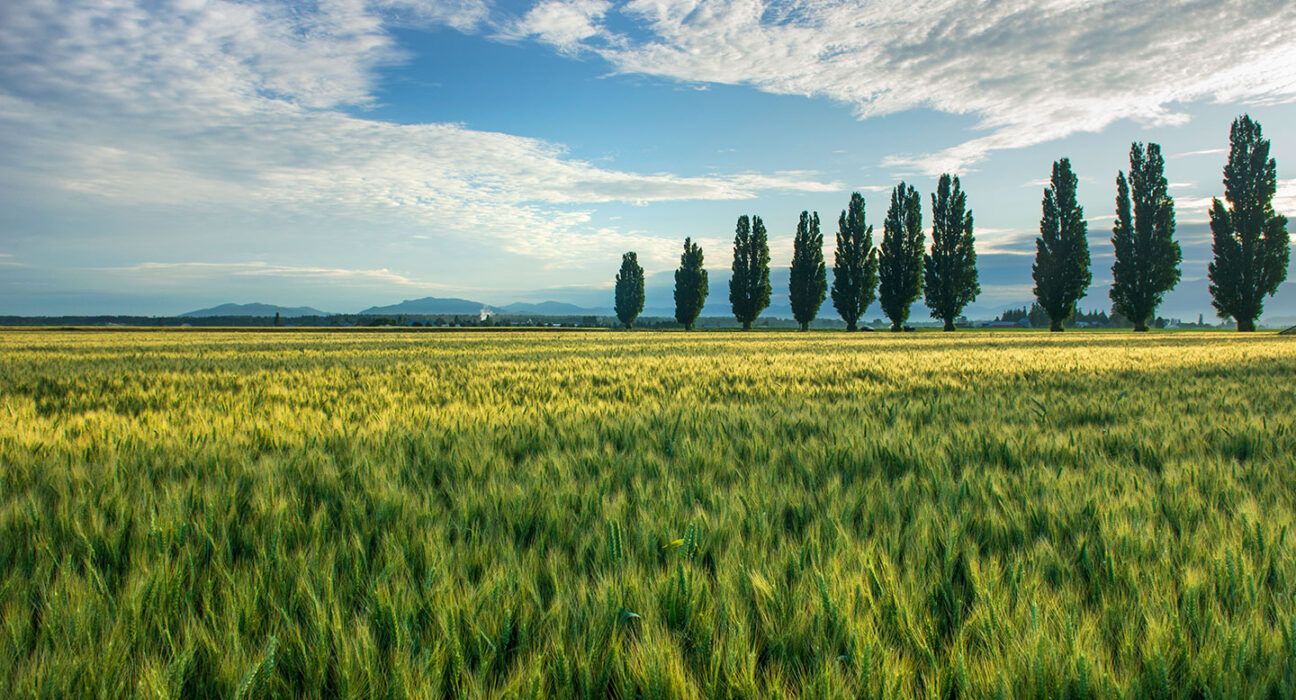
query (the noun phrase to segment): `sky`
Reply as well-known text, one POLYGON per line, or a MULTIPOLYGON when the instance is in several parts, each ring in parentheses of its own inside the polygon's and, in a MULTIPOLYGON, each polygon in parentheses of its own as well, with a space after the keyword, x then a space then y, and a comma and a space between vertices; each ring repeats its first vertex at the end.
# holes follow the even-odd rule
MULTIPOLYGON (((0 314, 174 314, 227 302, 261 302, 347 312, 424 296, 456 296, 494 304, 551 299, 607 307, 622 252, 636 250, 651 280, 668 280, 686 236, 699 240, 716 275, 728 268, 735 220, 741 214, 761 215, 770 231, 772 264, 786 267, 800 211, 821 213, 830 265, 837 217, 854 190, 862 193, 878 240, 890 188, 903 179, 928 198, 941 172, 960 176, 974 215, 983 291, 968 313, 985 316, 1031 301, 1030 271, 1043 191, 1053 160, 1071 158, 1088 222, 1095 281, 1081 307, 1107 309, 1116 177, 1134 141, 1162 144, 1184 252, 1183 279, 1162 308, 1167 315, 1212 317, 1205 277, 1210 251, 1206 211, 1221 187, 1231 120, 1246 112, 1262 123, 1279 165, 1278 210, 1296 218, 1296 3, 1272 0, 1131 2, 914 0, 877 2, 720 0, 540 0, 318 0, 311 2, 200 0, 6 0, 0 4, 0 314)), ((1266 318, 1296 317, 1296 279, 1267 301, 1266 318)))

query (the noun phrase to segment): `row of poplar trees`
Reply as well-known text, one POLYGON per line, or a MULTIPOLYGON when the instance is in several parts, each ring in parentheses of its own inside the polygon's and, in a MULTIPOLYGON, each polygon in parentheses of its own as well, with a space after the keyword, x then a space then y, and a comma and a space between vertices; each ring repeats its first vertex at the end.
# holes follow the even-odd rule
MULTIPOLYGON (((864 199, 857 191, 839 217, 831 293, 834 307, 851 332, 875 299, 896 331, 903 329, 913 303, 922 295, 932 314, 951 332, 963 310, 979 293, 972 215, 958 178, 942 174, 932 198, 932 247, 927 250, 922 221, 922 201, 916 189, 902 182, 892 190, 879 247, 873 246, 873 227, 866 224, 864 199)), ((1272 296, 1285 279, 1291 253, 1286 219, 1271 208, 1277 185, 1276 165, 1259 124, 1245 115, 1231 125, 1229 162, 1224 171, 1225 203, 1215 198, 1210 213, 1214 258, 1209 267, 1210 291, 1219 315, 1236 319, 1240 331, 1254 330, 1265 296, 1272 296)), ((1131 145, 1129 171, 1117 173, 1116 217, 1112 236, 1115 258, 1110 296, 1114 310, 1134 323, 1136 331, 1146 331, 1161 300, 1180 280, 1181 249, 1175 238, 1175 215, 1158 143, 1131 145)), ((1087 223, 1076 196, 1078 178, 1066 157, 1054 163, 1049 187, 1045 188, 1033 276, 1037 300, 1050 317, 1050 330, 1061 331, 1091 284, 1087 223)), ((734 239, 730 300, 734 317, 747 330, 770 302, 768 233, 760 216, 738 218, 734 239)), ((815 318, 828 292, 819 213, 802 211, 796 230, 788 291, 793 314, 804 331, 815 318)), ((690 330, 703 308, 709 289, 702 248, 688 238, 675 277, 676 320, 690 330)), ((628 328, 643 308, 643 271, 632 251, 624 256, 616 287, 616 313, 628 328)))

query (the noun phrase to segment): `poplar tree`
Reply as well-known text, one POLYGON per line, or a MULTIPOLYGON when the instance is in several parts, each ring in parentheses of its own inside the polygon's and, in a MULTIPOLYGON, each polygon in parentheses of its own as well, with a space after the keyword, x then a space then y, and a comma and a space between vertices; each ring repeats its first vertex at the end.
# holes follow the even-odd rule
POLYGON ((901 331, 912 304, 922 294, 924 246, 924 237, 922 226, 921 199, 916 189, 902 182, 893 189, 890 203, 884 224, 883 239, 880 248, 878 272, 880 305, 892 323, 891 331, 901 331))
POLYGON ((794 251, 789 280, 789 295, 792 312, 804 332, 816 316, 825 298, 827 286, 825 265, 823 255, 823 238, 818 214, 802 211, 794 240, 794 251))
POLYGON ((966 193, 962 191, 959 178, 945 174, 940 177, 936 193, 932 194, 932 251, 924 259, 926 303, 930 307, 932 316, 944 320, 944 331, 955 331, 954 320, 980 292, 974 244, 972 213, 966 209, 966 193))
POLYGON ((745 214, 738 219, 734 240, 732 272, 730 283, 730 300, 734 316, 741 323, 744 330, 749 330, 752 324, 762 311, 768 307, 770 301, 771 287, 769 279, 769 255, 766 229, 760 217, 755 215, 750 219, 745 214))
POLYGON ((834 278, 831 292, 834 306, 847 325, 847 331, 857 331, 857 322, 874 300, 876 293, 878 261, 877 251, 872 244, 873 227, 865 225, 865 203, 860 193, 856 192, 851 195, 847 210, 843 210, 839 218, 834 265, 834 278))
POLYGON ((1072 171, 1069 159, 1065 158, 1053 163, 1050 187, 1045 189, 1042 204, 1043 215, 1040 224, 1040 235, 1037 239, 1037 256, 1033 267, 1034 291, 1041 306, 1049 315, 1051 331, 1059 332, 1063 330, 1063 322, 1074 314, 1079 299, 1083 298, 1091 281, 1090 258, 1087 241, 1087 223, 1084 218, 1083 209, 1076 201, 1077 176, 1072 171))
POLYGON ((709 290, 708 276, 704 266, 703 252, 699 245, 686 238, 680 261, 680 266, 675 273, 675 286, 674 295, 676 307, 675 314, 676 320, 684 326, 686 330, 691 330, 705 303, 709 290))
POLYGON ((1164 162, 1159 144, 1131 144, 1128 180, 1123 172, 1117 175, 1116 217, 1112 240, 1116 259, 1112 268, 1113 282, 1109 295, 1113 304, 1113 310, 1133 322, 1136 331, 1148 331, 1148 323, 1167 292, 1174 288, 1180 278, 1181 248, 1174 239, 1175 225, 1174 201, 1168 194, 1168 183, 1164 175, 1164 162))
POLYGON ((1290 243, 1286 217, 1274 212, 1272 205, 1277 183, 1276 161, 1269 156, 1271 142, 1263 137, 1260 124, 1245 115, 1233 121, 1230 136, 1230 154, 1224 173, 1225 197, 1229 206, 1215 198, 1210 213, 1214 259, 1207 268, 1213 304, 1220 316, 1235 318, 1239 331, 1254 331, 1256 319, 1263 313, 1263 296, 1274 294, 1285 279, 1290 258, 1290 243))
POLYGON ((623 256, 622 264, 619 272, 616 277, 615 294, 615 311, 618 318, 627 329, 631 328, 635 320, 642 310, 644 303, 644 273, 637 261, 637 254, 633 252, 626 252, 623 256))

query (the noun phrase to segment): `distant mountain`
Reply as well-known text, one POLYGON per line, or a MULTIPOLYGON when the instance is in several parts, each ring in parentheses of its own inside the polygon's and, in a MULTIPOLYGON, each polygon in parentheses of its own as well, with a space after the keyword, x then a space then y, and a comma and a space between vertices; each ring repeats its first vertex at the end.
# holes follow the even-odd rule
POLYGON ((518 302, 492 308, 497 313, 513 315, 562 316, 588 315, 598 315, 605 312, 601 309, 581 306, 568 303, 553 301, 543 301, 538 303, 518 302))
POLYGON ((546 316, 600 315, 606 312, 602 309, 587 307, 569 303, 553 301, 529 302, 516 302, 500 306, 492 306, 482 302, 458 298, 425 297, 420 299, 406 300, 398 304, 370 308, 360 312, 361 315, 475 315, 484 311, 494 314, 546 316))
POLYGON ((327 316, 332 314, 310 307, 288 307, 259 303, 238 304, 232 303, 226 303, 214 307, 192 311, 180 315, 180 317, 196 318, 229 316, 234 317, 240 316, 247 317, 271 317, 277 314, 284 318, 311 316, 327 316))
POLYGON ((424 297, 419 299, 405 300, 397 304, 371 307, 360 312, 360 315, 428 315, 451 314, 478 314, 484 310, 490 311, 491 307, 481 302, 457 298, 424 297))

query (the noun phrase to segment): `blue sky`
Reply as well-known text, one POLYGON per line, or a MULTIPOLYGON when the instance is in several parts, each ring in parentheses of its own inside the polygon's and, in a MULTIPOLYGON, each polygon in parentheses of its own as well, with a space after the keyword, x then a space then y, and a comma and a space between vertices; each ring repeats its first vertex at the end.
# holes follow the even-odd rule
MULTIPOLYGON (((1220 186, 1230 120, 1246 111, 1263 123, 1279 165, 1278 210, 1296 215, 1296 18, 1292 3, 883 2, 654 0, 521 2, 382 0, 262 1, 8 0, 0 15, 0 314, 172 313, 230 301, 304 305, 344 312, 421 296, 459 296, 495 303, 549 298, 605 306, 622 251, 637 250, 650 275, 674 269, 683 237, 701 239, 711 268, 727 268, 734 220, 740 213, 762 214, 771 232, 774 264, 787 265, 795 222, 801 209, 819 210, 830 234, 852 190, 864 192, 870 221, 880 228, 888 189, 903 178, 927 195, 941 171, 961 175, 975 215, 985 290, 971 312, 984 315, 1030 300, 1030 265, 1043 181, 1056 157, 1072 158, 1089 221, 1096 283, 1081 306, 1107 308, 1114 178, 1134 140, 1162 143, 1185 251, 1184 282, 1166 301, 1165 312, 1187 317, 1211 313, 1203 279, 1210 251, 1204 211, 1220 186)), ((1296 287, 1290 281, 1266 307, 1270 318, 1296 315, 1296 287)))

